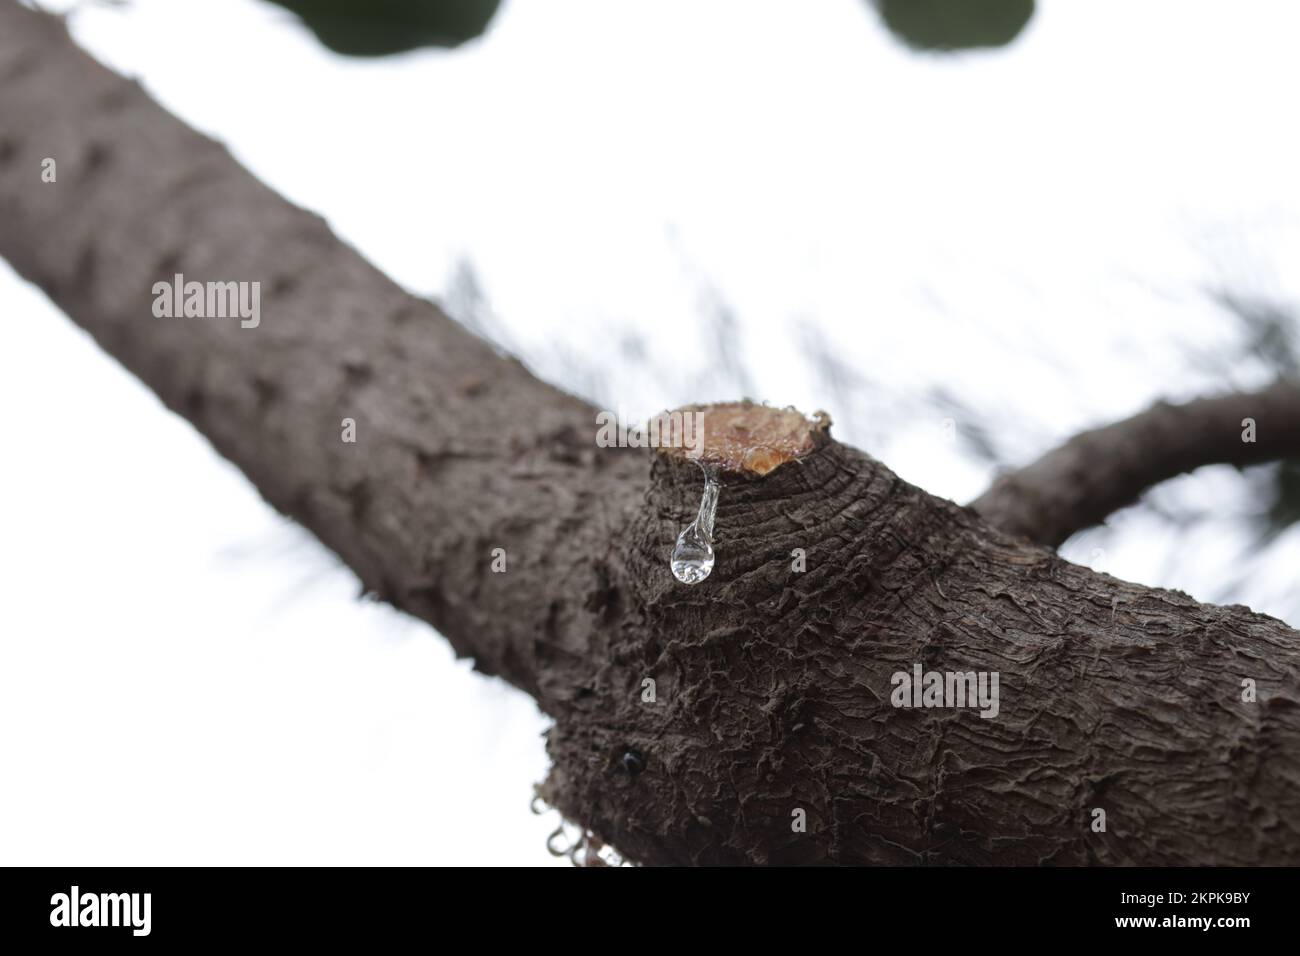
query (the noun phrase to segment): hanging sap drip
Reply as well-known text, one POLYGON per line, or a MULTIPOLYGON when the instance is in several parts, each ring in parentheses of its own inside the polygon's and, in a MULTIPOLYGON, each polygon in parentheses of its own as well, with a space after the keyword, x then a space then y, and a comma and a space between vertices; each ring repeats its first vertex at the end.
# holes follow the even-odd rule
POLYGON ((680 533, 671 557, 671 570, 677 580, 688 585, 699 583, 709 576, 714 566, 713 531, 720 490, 715 474, 710 469, 704 469, 705 483, 702 499, 696 519, 680 533))

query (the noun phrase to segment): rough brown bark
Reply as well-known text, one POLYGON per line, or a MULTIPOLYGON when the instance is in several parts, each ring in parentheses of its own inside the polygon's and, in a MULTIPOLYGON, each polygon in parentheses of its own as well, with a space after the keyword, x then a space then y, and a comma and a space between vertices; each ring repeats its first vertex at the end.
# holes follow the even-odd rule
POLYGON ((527 690, 538 692, 534 599, 604 544, 601 528, 633 493, 628 479, 646 468, 633 457, 596 453, 591 412, 585 404, 535 380, 518 362, 501 357, 433 306, 404 292, 336 238, 323 220, 290 204, 246 173, 221 145, 191 130, 157 106, 137 84, 107 71, 72 45, 59 21, 0 1, 0 253, 243 470, 272 505, 302 521, 356 570, 367 588, 434 622, 462 653, 527 690), (262 282, 261 325, 250 330, 231 320, 154 318, 152 285, 177 273, 194 280, 262 282), (512 554, 507 575, 484 575, 484 557, 497 545, 512 554), (40 181, 43 157, 57 159, 57 183, 40 181), (357 444, 340 441, 344 417, 357 420, 357 444))
POLYGON ((624 577, 627 603, 642 610, 636 626, 596 635, 597 678, 582 702, 587 719, 561 722, 553 736, 553 792, 570 815, 603 823, 600 831, 635 857, 703 862, 1229 863, 1296 861, 1300 802, 1296 632, 1246 609, 1209 607, 1178 593, 1141 587, 1098 575, 991 529, 973 513, 911 487, 861 452, 828 441, 809 456, 758 481, 737 479, 725 486, 718 515, 719 565, 705 587, 677 588, 662 570, 664 548, 681 521, 679 483, 698 486, 689 464, 657 463, 649 497, 630 534, 637 547, 624 577), (969 711, 894 709, 889 702, 891 675, 920 661, 926 669, 1001 672, 1002 713, 988 721, 969 711), (616 756, 630 745, 644 756, 647 768, 636 777, 619 773, 616 756), (641 676, 657 678, 661 706, 644 705, 636 694, 641 676), (1256 705, 1240 700, 1243 676, 1267 688, 1256 705), (808 548, 808 573, 790 574, 790 551, 808 548), (791 811, 807 809, 810 834, 791 833, 791 811), (1108 812, 1105 835, 1088 829, 1094 807, 1108 812))
MULTIPOLYGON (((543 791, 552 803, 636 860, 655 862, 1300 863, 1300 635, 1275 619, 1097 575, 992 528, 976 514, 904 483, 873 458, 833 441, 820 424, 773 470, 723 467, 713 576, 693 588, 674 582, 666 556, 699 499, 699 471, 691 461, 629 449, 596 449, 594 410, 531 376, 383 277, 310 216, 261 186, 224 152, 74 48, 57 22, 0 1, 0 252, 243 470, 272 504, 301 521, 353 566, 369 588, 434 625, 466 656, 532 694, 556 722, 547 743, 555 765, 543 791), (199 279, 263 281, 263 324, 152 318, 150 287, 175 271, 199 279), (897 709, 890 705, 892 672, 928 669, 1000 672, 1000 716, 986 721, 971 710, 897 709), (59 183, 39 182, 41 157, 59 158, 59 183), (341 418, 357 419, 358 444, 340 442, 341 418), (508 572, 491 573, 491 548, 507 549, 508 572), (1258 703, 1241 701, 1241 678, 1258 682, 1258 703), (1107 832, 1092 832, 1093 808, 1107 811, 1107 832), (806 812, 807 833, 792 831, 792 811, 806 812), (642 702, 644 679, 656 680, 656 702, 642 702), (794 548, 806 550, 806 572, 792 570, 794 548)), ((744 445, 734 421, 723 436, 744 445)))
POLYGON ((1162 402, 1123 421, 1081 433, 1028 466, 1003 476, 970 505, 993 525, 1033 541, 1056 548, 1075 532, 1099 523, 1115 511, 1136 501, 1145 489, 1206 464, 1248 465, 1300 456, 1300 384, 1282 380, 1267 389, 1200 399, 1178 405, 1162 402), (1254 422, 1253 441, 1243 440, 1247 420, 1254 422))

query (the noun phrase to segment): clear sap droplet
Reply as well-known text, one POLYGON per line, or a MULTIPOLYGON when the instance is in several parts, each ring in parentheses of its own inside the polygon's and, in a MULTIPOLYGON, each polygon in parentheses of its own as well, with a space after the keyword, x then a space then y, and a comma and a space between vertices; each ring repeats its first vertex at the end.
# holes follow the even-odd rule
POLYGON ((671 568, 674 575, 678 580, 686 584, 694 584, 704 580, 710 573, 715 562, 714 552, 710 539, 701 533, 694 522, 679 534, 672 556, 671 568))
POLYGON ((673 551, 670 564, 672 572, 678 581, 689 585, 699 583, 709 576, 713 568, 715 560, 712 536, 720 488, 715 476, 706 469, 704 491, 698 515, 695 520, 680 533, 673 551))

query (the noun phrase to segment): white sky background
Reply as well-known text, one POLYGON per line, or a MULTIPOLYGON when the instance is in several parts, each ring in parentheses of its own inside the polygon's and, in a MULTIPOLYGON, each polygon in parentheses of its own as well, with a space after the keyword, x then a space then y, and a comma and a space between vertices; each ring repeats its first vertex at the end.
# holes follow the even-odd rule
MULTIPOLYGON (((1011 461, 1024 461, 1080 428, 1129 414, 1155 399, 1265 384, 1268 370, 1240 353, 1239 327, 1204 294, 1213 283, 1291 303, 1300 298, 1300 130, 1294 121, 1300 5, 1277 2, 1047 2, 1012 49, 966 56, 924 57, 898 47, 862 0, 507 1, 484 40, 457 50, 360 61, 334 57, 280 8, 250 0, 133 0, 127 9, 84 8, 72 22, 77 40, 197 128, 217 137, 270 186, 318 212, 386 272, 418 294, 448 294, 468 262, 488 302, 478 316, 542 376, 604 404, 644 413, 689 401, 748 396, 832 413, 837 431, 928 490, 965 502, 987 485, 991 467, 944 437, 943 418, 986 429, 1011 461), (708 318, 721 302, 735 319, 725 348, 708 318), (811 354, 819 349, 841 364, 839 388, 811 354), (1197 368, 1191 353, 1222 357, 1222 369, 1197 368), (938 385, 972 411, 936 405, 938 385)), ((524 695, 472 673, 427 626, 356 598, 358 581, 305 534, 269 510, 242 476, 31 288, 0 263, 0 398, 6 411, 0 648, 0 864, 540 863, 553 818, 528 813, 531 785, 544 777, 543 718, 524 695)), ((1180 533, 1149 510, 1135 509, 1067 545, 1067 555, 1120 576, 1291 617, 1300 537, 1293 528, 1238 580, 1248 537, 1239 520, 1199 520, 1180 533)), ((1261 505, 1235 471, 1209 468, 1162 491, 1163 500, 1231 516, 1261 505)))

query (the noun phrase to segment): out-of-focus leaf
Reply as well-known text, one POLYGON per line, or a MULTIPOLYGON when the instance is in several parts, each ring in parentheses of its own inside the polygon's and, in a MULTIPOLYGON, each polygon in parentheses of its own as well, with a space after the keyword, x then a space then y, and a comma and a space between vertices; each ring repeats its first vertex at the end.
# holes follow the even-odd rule
POLYGON ((455 47, 482 34, 500 5, 500 0, 269 0, 294 12, 325 46, 338 53, 356 56, 380 56, 404 52, 426 46, 455 47))
POLYGON ((1245 294, 1224 289, 1210 289, 1210 298, 1240 321, 1245 334, 1244 355, 1260 361, 1280 377, 1300 378, 1300 343, 1297 339, 1297 317, 1294 307, 1265 296, 1245 294))
POLYGON ((1300 519, 1300 462, 1288 460, 1280 463, 1276 477, 1276 497, 1268 513, 1268 530, 1271 535, 1278 534, 1300 519))
POLYGON ((955 50, 1006 45, 1018 36, 1034 13, 1034 0, 872 0, 889 29, 908 46, 924 50, 955 50))

